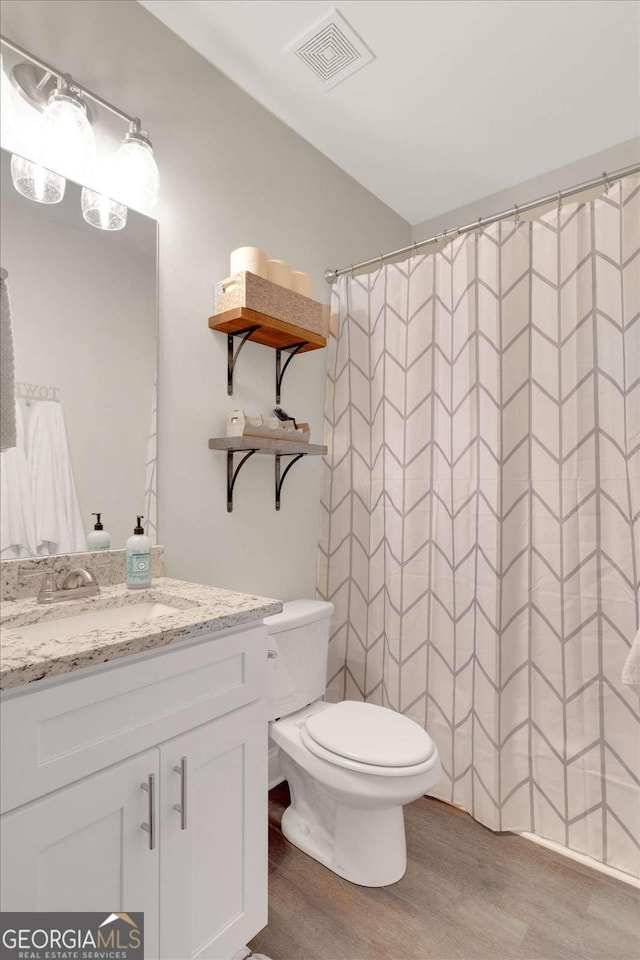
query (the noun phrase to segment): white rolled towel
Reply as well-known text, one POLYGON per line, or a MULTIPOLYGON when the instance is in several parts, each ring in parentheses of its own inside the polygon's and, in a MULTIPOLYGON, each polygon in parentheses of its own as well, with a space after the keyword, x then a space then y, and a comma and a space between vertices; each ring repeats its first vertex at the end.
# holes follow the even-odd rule
POLYGON ((632 642, 631 648, 624 663, 622 673, 622 682, 630 687, 640 695, 640 629, 632 642))

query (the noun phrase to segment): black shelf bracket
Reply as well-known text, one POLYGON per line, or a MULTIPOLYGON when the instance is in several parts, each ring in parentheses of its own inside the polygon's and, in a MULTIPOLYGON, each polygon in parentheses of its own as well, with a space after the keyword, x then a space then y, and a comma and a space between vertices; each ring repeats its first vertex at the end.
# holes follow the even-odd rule
POLYGON ((239 355, 243 347, 252 334, 260 328, 260 324, 256 324, 227 334, 228 344, 228 359, 227 382, 227 392, 229 396, 233 396, 233 375, 236 362, 239 355), (234 353, 234 338, 241 337, 238 347, 234 353))
POLYGON ((241 451, 227 450, 227 512, 233 512, 233 491, 239 472, 248 459, 256 453, 257 449, 250 449, 242 458, 234 469, 234 453, 241 451))
POLYGON ((281 390, 283 378, 287 368, 293 358, 303 347, 307 346, 308 341, 300 341, 281 348, 276 348, 276 405, 279 405, 281 400, 281 390), (290 354, 282 366, 282 353, 287 352, 290 354))
POLYGON ((275 454, 275 507, 278 512, 280 509, 282 487, 285 479, 292 466, 299 460, 307 454, 299 453, 297 454, 275 454), (281 471, 281 457, 288 456, 292 458, 283 471, 281 471))

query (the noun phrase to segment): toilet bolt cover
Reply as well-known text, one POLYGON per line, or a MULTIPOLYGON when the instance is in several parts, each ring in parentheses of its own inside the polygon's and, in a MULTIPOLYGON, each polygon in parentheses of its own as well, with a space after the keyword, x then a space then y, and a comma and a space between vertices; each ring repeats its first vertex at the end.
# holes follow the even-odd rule
POLYGON ((424 762, 433 754, 435 747, 430 737, 418 723, 392 710, 369 703, 348 700, 336 704, 313 715, 306 720, 305 728, 310 737, 319 745, 334 754, 367 764, 394 767, 408 766, 424 762))

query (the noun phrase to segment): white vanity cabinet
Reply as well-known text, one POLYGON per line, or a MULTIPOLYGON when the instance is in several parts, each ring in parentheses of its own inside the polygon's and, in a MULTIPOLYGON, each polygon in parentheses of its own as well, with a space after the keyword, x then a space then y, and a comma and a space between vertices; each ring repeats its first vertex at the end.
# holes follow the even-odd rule
POLYGON ((150 654, 140 654, 41 686, 34 685, 2 700, 2 829, 0 905, 1 910, 145 912, 145 954, 148 960, 201 958, 228 960, 267 923, 267 727, 265 702, 267 645, 265 628, 260 625, 175 643, 150 654))
POLYGON ((2 873, 1 898, 2 911, 38 910, 45 911, 101 911, 116 903, 114 910, 145 911, 145 951, 148 957, 158 957, 159 871, 159 848, 149 851, 148 835, 139 826, 147 817, 148 800, 140 786, 152 773, 157 778, 159 767, 159 752, 150 750, 2 816, 0 820, 2 873))
POLYGON ((160 866, 160 929, 161 957, 172 960, 177 957, 231 957, 267 923, 266 885, 267 867, 267 840, 266 779, 267 731, 262 707, 249 706, 233 714, 211 722, 162 746, 160 754, 163 803, 160 824, 162 843, 160 866), (181 803, 183 792, 187 802, 181 803))

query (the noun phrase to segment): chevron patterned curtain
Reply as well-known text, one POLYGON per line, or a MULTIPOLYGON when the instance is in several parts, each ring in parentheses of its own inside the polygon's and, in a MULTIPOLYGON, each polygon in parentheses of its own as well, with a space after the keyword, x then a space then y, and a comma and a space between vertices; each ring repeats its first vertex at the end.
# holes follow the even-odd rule
POLYGON ((463 808, 493 830, 528 830, 635 875, 640 875, 639 698, 620 683, 623 663, 639 625, 640 513, 640 185, 628 177, 591 202, 566 204, 530 222, 505 222, 455 240, 441 252, 390 265, 366 276, 341 278, 333 295, 340 331, 331 346, 326 413, 329 452, 324 473, 318 593, 335 604, 329 664, 329 699, 363 699, 399 710, 427 727, 440 752, 445 776, 433 794, 463 808))

